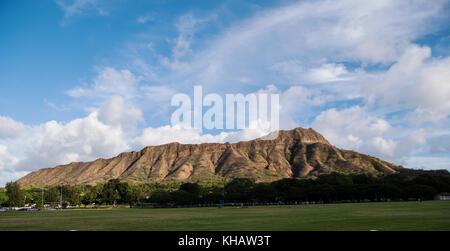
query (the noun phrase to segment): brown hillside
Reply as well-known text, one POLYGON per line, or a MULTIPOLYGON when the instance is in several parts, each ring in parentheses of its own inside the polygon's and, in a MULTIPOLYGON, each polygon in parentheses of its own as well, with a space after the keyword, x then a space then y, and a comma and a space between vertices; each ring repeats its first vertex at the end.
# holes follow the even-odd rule
POLYGON ((49 186, 63 183, 76 184, 94 184, 114 178, 118 178, 123 181, 135 183, 176 180, 181 181, 214 180, 224 178, 246 177, 261 181, 268 181, 290 177, 311 177, 334 171, 346 173, 368 173, 376 175, 396 173, 400 167, 394 165, 370 156, 351 151, 339 149, 330 144, 322 135, 312 129, 297 128, 289 131, 281 131, 275 140, 268 140, 258 139, 233 144, 227 143, 184 144, 172 143, 164 145, 147 147, 138 152, 127 152, 110 159, 99 159, 92 162, 77 162, 50 168, 41 169, 31 173, 17 181, 22 185, 32 184, 49 186))

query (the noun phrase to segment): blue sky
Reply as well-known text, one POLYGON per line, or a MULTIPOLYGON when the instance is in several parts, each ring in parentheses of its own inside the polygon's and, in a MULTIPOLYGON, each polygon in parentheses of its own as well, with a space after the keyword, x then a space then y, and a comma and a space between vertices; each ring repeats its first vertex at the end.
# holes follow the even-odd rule
POLYGON ((337 146, 370 154, 411 168, 450 169, 450 55, 449 1, 378 1, 372 3, 354 0, 332 1, 157 1, 111 0, 18 0, 0 1, 0 185, 37 169, 75 161, 87 161, 102 157, 111 157, 123 151, 138 150, 143 147, 177 141, 184 143, 248 140, 263 135, 265 131, 210 131, 178 128, 170 125, 170 115, 175 108, 170 106, 170 99, 177 92, 192 94, 194 85, 202 85, 205 93, 279 93, 281 98, 281 127, 287 130, 298 126, 315 128, 337 146))

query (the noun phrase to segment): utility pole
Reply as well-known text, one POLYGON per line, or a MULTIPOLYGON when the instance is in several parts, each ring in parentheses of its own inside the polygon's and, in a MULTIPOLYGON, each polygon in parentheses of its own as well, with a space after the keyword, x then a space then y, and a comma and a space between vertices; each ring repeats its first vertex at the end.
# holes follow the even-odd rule
POLYGON ((44 185, 42 188, 42 209, 44 209, 44 185))

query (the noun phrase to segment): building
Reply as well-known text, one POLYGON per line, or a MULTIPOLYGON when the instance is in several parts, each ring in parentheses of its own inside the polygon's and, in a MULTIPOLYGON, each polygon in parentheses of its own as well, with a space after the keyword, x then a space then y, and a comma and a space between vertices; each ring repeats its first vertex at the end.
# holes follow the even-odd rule
POLYGON ((437 200, 450 200, 450 193, 444 192, 445 193, 440 193, 434 196, 434 199, 437 200))

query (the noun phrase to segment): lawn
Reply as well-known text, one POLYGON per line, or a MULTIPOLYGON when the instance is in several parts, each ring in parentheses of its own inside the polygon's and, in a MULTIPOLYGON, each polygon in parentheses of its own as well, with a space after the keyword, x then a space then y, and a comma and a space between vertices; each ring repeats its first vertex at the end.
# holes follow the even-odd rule
POLYGON ((363 203, 347 204, 336 204, 299 206, 265 206, 242 208, 233 207, 219 208, 189 208, 155 209, 87 209, 56 211, 28 212, 0 212, 0 230, 338 230, 450 230, 450 201, 427 201, 422 203, 416 202, 363 203))

